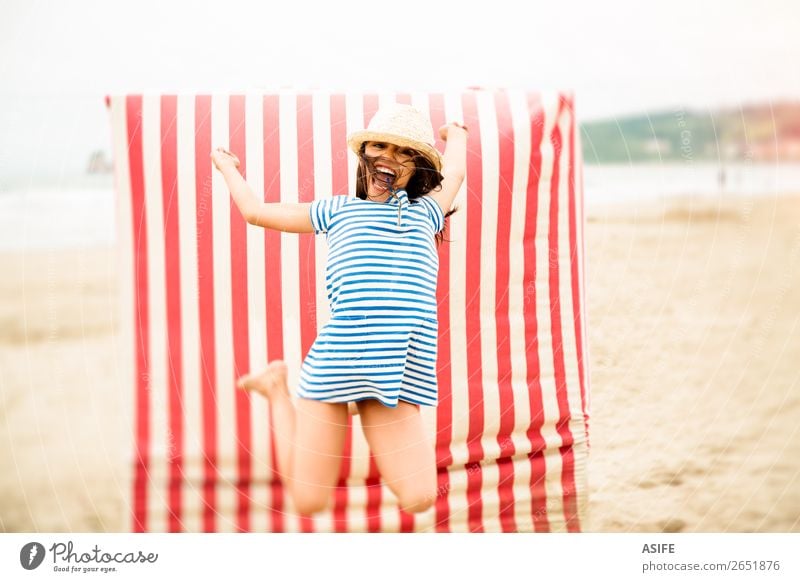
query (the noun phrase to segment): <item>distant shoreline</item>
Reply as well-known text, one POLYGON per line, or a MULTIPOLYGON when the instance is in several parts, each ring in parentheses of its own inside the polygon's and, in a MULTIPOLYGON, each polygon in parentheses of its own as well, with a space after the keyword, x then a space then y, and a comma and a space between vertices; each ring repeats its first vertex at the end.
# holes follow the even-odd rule
MULTIPOLYGON (((0 194, 21 189, 36 188, 55 188, 114 187, 114 173, 77 173, 63 174, 56 172, 48 174, 39 172, 35 174, 25 173, 8 173, 0 177, 0 194)), ((611 168, 668 169, 683 168, 695 166, 699 168, 728 168, 733 169, 756 168, 787 168, 800 170, 800 159, 783 161, 705 160, 676 160, 670 159, 661 161, 657 160, 629 160, 601 162, 590 159, 583 159, 584 165, 593 168, 611 168)))

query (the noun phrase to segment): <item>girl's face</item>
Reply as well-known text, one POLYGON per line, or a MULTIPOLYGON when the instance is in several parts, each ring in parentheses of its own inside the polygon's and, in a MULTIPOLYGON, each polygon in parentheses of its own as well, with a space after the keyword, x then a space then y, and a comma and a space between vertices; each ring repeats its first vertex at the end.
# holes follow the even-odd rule
POLYGON ((389 183, 395 189, 405 188, 415 169, 413 161, 415 150, 389 143, 369 141, 365 145, 365 154, 373 160, 375 172, 368 177, 368 193, 370 197, 381 197, 389 191, 389 183))

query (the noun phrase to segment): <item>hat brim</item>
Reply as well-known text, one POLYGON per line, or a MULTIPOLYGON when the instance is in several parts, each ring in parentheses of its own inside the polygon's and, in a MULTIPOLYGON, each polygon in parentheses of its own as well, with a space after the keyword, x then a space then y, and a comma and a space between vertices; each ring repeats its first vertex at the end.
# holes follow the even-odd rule
POLYGON ((352 151, 358 155, 362 144, 369 141, 390 143, 400 147, 407 147, 418 151, 430 161, 435 167, 437 171, 441 171, 442 167, 442 163, 441 154, 433 147, 426 143, 387 133, 362 130, 353 133, 348 136, 347 142, 352 151))

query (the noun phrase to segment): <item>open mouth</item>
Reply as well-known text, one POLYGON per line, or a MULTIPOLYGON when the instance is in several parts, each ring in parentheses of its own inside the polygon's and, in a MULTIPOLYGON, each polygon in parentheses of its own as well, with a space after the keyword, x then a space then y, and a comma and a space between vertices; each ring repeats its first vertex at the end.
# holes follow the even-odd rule
POLYGON ((379 166, 375 165, 375 171, 372 176, 372 184, 378 192, 382 193, 391 188, 397 176, 395 171, 385 166, 379 166))

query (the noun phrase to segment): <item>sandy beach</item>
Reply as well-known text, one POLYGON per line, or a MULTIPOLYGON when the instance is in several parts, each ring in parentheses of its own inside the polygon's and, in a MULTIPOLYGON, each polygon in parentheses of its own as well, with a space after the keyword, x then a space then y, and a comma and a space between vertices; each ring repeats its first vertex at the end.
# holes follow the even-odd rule
MULTIPOLYGON (((595 206, 587 209, 586 256, 592 408, 588 532, 800 532, 800 231, 800 195, 791 197, 676 198, 669 201, 595 206)), ((130 397, 119 389, 115 351, 119 322, 115 253, 112 248, 0 253, 0 454, 0 531, 121 531, 122 496, 129 483, 122 480, 130 423, 130 397)))

